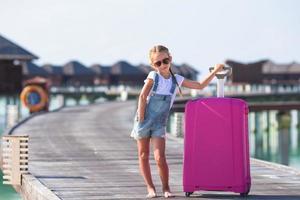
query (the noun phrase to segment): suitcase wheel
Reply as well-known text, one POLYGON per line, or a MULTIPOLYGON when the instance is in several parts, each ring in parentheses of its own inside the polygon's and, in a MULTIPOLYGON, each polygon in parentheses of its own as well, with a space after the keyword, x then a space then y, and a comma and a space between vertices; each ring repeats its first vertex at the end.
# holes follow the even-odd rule
POLYGON ((247 197, 249 193, 249 190, 248 192, 242 193, 240 193, 240 196, 245 197, 247 197))
POLYGON ((192 194, 194 193, 192 192, 187 192, 186 191, 185 196, 188 197, 192 194))

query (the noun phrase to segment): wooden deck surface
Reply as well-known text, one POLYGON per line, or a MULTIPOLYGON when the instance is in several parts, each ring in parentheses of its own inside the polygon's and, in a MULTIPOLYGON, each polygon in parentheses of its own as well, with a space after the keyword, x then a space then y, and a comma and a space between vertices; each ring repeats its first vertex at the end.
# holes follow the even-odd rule
MULTIPOLYGON (((34 117, 16 129, 13 134, 29 134, 30 138, 29 145, 29 172, 61 199, 68 200, 125 199, 145 199, 146 191, 142 178, 139 173, 136 144, 129 136, 136 103, 130 100, 129 102, 113 102, 87 106, 65 108, 57 112, 49 113, 34 117)), ((251 159, 252 186, 250 196, 246 199, 300 199, 300 173, 296 170, 251 159)), ((175 199, 185 199, 182 189, 182 164, 183 140, 168 136, 167 141, 167 158, 170 169, 170 186, 175 195, 175 199)), ((212 192, 200 192, 195 193, 191 198, 214 199, 245 199, 234 193, 212 192)), ((152 170, 154 181, 159 195, 162 195, 161 186, 155 164, 151 155, 152 170)))

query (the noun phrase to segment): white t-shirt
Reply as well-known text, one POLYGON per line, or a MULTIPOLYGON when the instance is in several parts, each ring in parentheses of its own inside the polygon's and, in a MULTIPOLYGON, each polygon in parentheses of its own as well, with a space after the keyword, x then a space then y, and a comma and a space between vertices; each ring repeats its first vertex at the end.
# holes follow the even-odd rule
MULTIPOLYGON (((161 75, 158 72, 152 71, 148 74, 147 78, 144 82, 146 82, 147 79, 152 79, 154 82, 155 80, 155 74, 157 73, 159 77, 158 86, 156 92, 157 94, 168 95, 172 95, 172 101, 171 99, 170 109, 173 104, 175 97, 177 93, 178 89, 177 85, 176 84, 176 88, 173 94, 170 93, 170 92, 172 85, 172 76, 169 77, 171 78, 166 79, 161 75)), ((179 86, 181 86, 184 79, 184 77, 180 75, 176 74, 175 73, 175 77, 179 86)), ((151 89, 150 93, 150 95, 152 91, 151 89)), ((148 98, 149 100, 149 97, 148 98)))

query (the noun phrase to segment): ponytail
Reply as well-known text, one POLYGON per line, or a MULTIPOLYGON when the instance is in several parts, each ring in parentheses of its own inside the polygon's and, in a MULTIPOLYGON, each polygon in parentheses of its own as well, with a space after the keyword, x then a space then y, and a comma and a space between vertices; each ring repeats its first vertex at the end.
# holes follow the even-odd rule
POLYGON ((171 69, 170 67, 169 70, 172 76, 175 81, 175 82, 179 89, 179 93, 182 98, 183 95, 181 89, 174 74, 171 69))

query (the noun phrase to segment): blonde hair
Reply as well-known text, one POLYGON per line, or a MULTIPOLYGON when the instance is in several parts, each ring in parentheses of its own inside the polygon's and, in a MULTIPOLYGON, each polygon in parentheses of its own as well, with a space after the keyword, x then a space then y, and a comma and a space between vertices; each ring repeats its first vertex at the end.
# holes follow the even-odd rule
POLYGON ((149 52, 149 58, 151 65, 152 63, 152 57, 153 53, 163 53, 161 52, 167 53, 168 56, 171 56, 168 48, 162 45, 157 45, 153 47, 152 47, 149 52))
MULTIPOLYGON (((152 47, 149 52, 149 58, 151 65, 152 63, 152 57, 153 53, 165 53, 170 57, 171 55, 168 48, 162 45, 157 45, 153 47, 152 47)), ((179 89, 180 96, 182 96, 182 92, 180 87, 172 70, 171 71, 171 66, 169 70, 179 89)))

